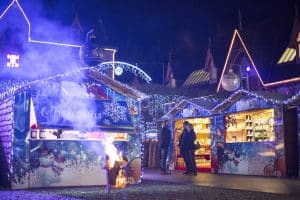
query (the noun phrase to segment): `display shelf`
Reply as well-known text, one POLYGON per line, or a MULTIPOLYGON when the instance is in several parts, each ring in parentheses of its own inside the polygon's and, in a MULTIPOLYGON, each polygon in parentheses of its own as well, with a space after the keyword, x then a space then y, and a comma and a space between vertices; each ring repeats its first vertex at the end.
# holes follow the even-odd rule
MULTIPOLYGON (((194 129, 196 137, 196 141, 200 142, 202 148, 195 150, 195 159, 198 172, 199 171, 204 171, 203 169, 211 171, 210 170, 211 165, 210 154, 211 153, 210 148, 211 141, 210 134, 210 122, 209 118, 194 118, 192 119, 184 119, 176 120, 174 126, 174 139, 175 144, 177 144, 180 136, 183 130, 182 126, 184 121, 189 121, 189 123, 193 124, 194 129)), ((178 146, 176 145, 175 147, 175 169, 185 169, 183 157, 179 155, 180 151, 178 146)))
POLYGON ((266 141, 270 141, 274 138, 273 121, 274 113, 274 109, 264 109, 260 110, 250 111, 231 114, 226 116, 227 121, 226 122, 225 127, 227 127, 226 132, 226 142, 230 143, 239 142, 253 142, 266 141))

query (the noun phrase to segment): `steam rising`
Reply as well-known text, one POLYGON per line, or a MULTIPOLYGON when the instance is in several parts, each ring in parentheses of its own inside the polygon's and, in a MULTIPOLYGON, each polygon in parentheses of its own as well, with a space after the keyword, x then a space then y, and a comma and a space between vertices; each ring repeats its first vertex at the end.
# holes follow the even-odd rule
MULTIPOLYGON (((79 59, 79 48, 60 46, 45 44, 28 43, 28 31, 29 27, 23 15, 17 6, 12 6, 0 21, 0 40, 1 44, 0 49, 0 75, 1 79, 28 80, 37 79, 59 73, 62 73, 76 68, 82 64, 79 59), (20 68, 6 68, 6 54, 10 54, 20 54, 20 68)), ((22 1, 20 3, 29 19, 31 27, 31 38, 37 40, 66 43, 71 44, 77 44, 81 43, 72 39, 71 27, 71 21, 69 27, 66 27, 56 22, 46 19, 41 15, 42 7, 35 2, 27 5, 22 1)), ((4 9, 1 9, 1 14, 4 9)))
POLYGON ((83 127, 94 127, 96 126, 95 117, 94 119, 93 115, 95 112, 95 106, 94 101, 81 101, 77 99, 88 99, 87 89, 86 89, 85 85, 79 85, 78 83, 65 81, 63 82, 62 83, 62 93, 60 101, 60 105, 58 107, 59 110, 66 110, 66 107, 69 112, 62 112, 61 114, 63 118, 71 122, 72 122, 73 126, 75 129, 79 129, 83 127))

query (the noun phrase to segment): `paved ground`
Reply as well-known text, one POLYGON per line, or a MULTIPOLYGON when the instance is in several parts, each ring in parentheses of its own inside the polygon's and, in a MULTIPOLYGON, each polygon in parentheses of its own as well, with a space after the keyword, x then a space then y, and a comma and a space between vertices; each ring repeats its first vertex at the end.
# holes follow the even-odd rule
MULTIPOLYGON (((165 183, 159 182, 145 181, 141 184, 127 187, 126 189, 119 190, 115 189, 110 192, 109 200, 282 200, 280 199, 289 200, 299 200, 300 196, 287 194, 276 194, 257 192, 237 190, 194 185, 188 184, 165 183)), ((35 200, 54 200, 58 199, 65 200, 71 200, 86 199, 95 200, 97 199, 104 200, 108 199, 105 187, 78 187, 74 188, 39 189, 31 190, 0 190, 0 200, 13 200, 17 199, 24 200, 30 199, 35 200)))
POLYGON ((107 199, 112 200, 278 200, 282 199, 287 200, 300 200, 300 180, 295 180, 255 177, 241 176, 215 175, 202 173, 195 177, 183 175, 179 172, 175 172, 171 175, 160 175, 159 170, 146 170, 141 184, 130 186, 124 189, 112 189, 108 197, 106 187, 78 187, 56 188, 41 189, 21 190, 11 190, 0 188, 0 200, 12 200, 16 199, 25 200, 29 199, 38 200, 54 200, 58 199, 65 200, 70 200, 87 199, 94 200, 98 199, 105 200, 107 199))
POLYGON ((171 175, 160 175, 160 170, 146 169, 143 178, 146 180, 158 181, 163 182, 177 183, 192 184, 202 186, 207 186, 219 188, 226 188, 242 190, 262 192, 270 193, 285 194, 289 194, 300 195, 300 179, 289 179, 265 177, 253 176, 229 175, 218 175, 207 173, 200 173, 196 176, 188 176, 184 175, 179 171, 173 171, 171 175))

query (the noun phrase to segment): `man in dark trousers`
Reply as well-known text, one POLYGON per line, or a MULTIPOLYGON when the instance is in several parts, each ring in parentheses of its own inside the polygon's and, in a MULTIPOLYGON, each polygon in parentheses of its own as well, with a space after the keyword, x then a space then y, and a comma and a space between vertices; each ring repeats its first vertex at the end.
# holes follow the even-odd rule
POLYGON ((161 174, 165 175, 169 175, 171 173, 168 171, 167 162, 168 151, 171 140, 171 133, 169 127, 169 123, 170 122, 166 121, 164 122, 163 123, 163 128, 162 128, 160 136, 161 158, 160 162, 161 174))

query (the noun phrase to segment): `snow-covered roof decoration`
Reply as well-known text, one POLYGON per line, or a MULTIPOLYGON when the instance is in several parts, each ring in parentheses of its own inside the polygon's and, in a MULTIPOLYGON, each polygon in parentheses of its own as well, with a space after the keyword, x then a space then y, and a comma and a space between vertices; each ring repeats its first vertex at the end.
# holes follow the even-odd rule
POLYGON ((230 95, 230 96, 223 101, 216 105, 212 110, 212 112, 218 112, 224 110, 237 101, 242 97, 245 96, 257 98, 270 103, 280 105, 288 104, 290 98, 291 98, 295 99, 292 96, 279 93, 268 92, 262 91, 254 91, 238 90, 230 95))
POLYGON ((172 119, 180 112, 189 104, 190 104, 201 110, 202 110, 208 114, 211 114, 211 110, 217 103, 218 102, 209 97, 202 97, 193 99, 186 100, 188 99, 183 100, 178 103, 168 112, 164 115, 163 115, 161 119, 165 120, 169 120, 172 119))
POLYGON ((46 78, 29 82, 21 83, 20 84, 16 83, 9 87, 8 85, 8 89, 4 92, 0 93, 0 100, 4 99, 8 97, 12 96, 18 92, 26 90, 31 88, 37 85, 44 84, 57 79, 62 79, 76 76, 77 75, 81 75, 81 74, 87 77, 97 81, 102 84, 106 85, 117 92, 121 93, 123 95, 137 100, 141 100, 146 98, 149 97, 145 94, 135 89, 117 81, 112 79, 106 75, 98 71, 96 68, 92 67, 83 67, 76 70, 71 71, 66 73, 60 74, 46 78))
POLYGON ((80 48, 81 46, 82 45, 71 44, 61 43, 50 41, 44 41, 32 39, 31 34, 31 25, 30 21, 18 0, 12 0, 11 2, 0 15, 0 20, 4 17, 9 10, 10 9, 14 6, 16 6, 19 10, 24 18, 28 27, 28 32, 27 39, 28 37, 28 42, 44 44, 56 45, 61 46, 66 46, 80 48))

